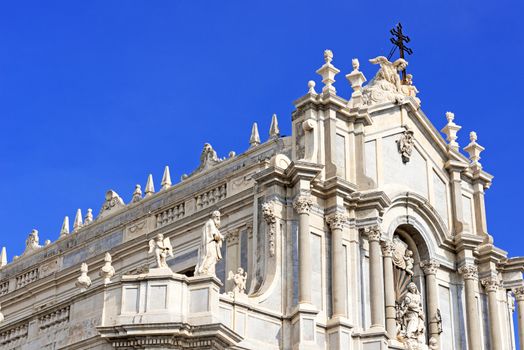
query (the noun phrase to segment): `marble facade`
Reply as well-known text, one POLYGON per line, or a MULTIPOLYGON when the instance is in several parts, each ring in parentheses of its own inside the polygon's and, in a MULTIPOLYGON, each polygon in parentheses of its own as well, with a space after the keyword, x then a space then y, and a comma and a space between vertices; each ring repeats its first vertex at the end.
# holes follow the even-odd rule
POLYGON ((326 50, 323 64, 317 71, 323 82, 318 93, 312 80, 305 95, 294 101, 291 136, 281 136, 276 115, 272 116, 269 139, 263 142, 254 123, 246 152, 219 157, 210 144, 205 143, 198 168, 173 184, 167 167, 157 193, 150 175, 143 194, 138 184, 128 205, 115 191, 108 190, 98 216, 89 209, 84 220, 79 209, 71 232, 67 216, 55 241, 40 243, 37 229, 29 233, 24 253, 9 262, 4 248, 0 260, 0 349, 324 349, 383 350, 387 349, 494 350, 524 349, 524 345, 515 343, 514 328, 524 339, 524 258, 511 258, 495 244, 487 226, 483 195, 493 177, 482 169, 477 135, 473 131, 462 153, 454 113, 447 112, 441 135, 422 111, 412 74, 408 82, 401 81, 397 71, 408 64, 404 61, 391 62, 380 56, 370 60, 380 68, 368 84, 357 59, 352 60, 353 71, 346 75, 353 91, 347 99, 338 95, 334 83, 339 70, 333 65, 333 52, 326 50), (513 313, 517 312, 519 324, 513 325, 513 313))

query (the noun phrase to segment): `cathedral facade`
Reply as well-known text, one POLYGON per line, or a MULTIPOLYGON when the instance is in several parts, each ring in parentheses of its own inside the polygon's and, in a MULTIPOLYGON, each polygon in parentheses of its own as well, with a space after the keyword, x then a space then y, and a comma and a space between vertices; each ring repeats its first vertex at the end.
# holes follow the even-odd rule
POLYGON ((486 224, 484 194, 493 177, 482 168, 476 134, 472 131, 462 151, 453 113, 447 112, 441 134, 423 113, 411 75, 399 78, 408 63, 401 59, 391 62, 382 56, 369 60, 378 70, 368 84, 355 58, 352 71, 345 76, 354 91, 347 99, 338 95, 334 83, 339 70, 333 65, 333 53, 326 49, 323 64, 317 72, 323 80, 320 88, 311 80, 305 95, 294 101, 291 136, 281 136, 276 115, 272 118, 269 138, 262 143, 255 123, 247 151, 220 158, 209 143, 204 145, 199 167, 173 185, 167 166, 157 191, 150 175, 143 192, 138 184, 128 204, 112 189, 107 192, 98 213, 78 211, 71 230, 67 216, 55 242, 40 242, 37 229, 28 234, 25 252, 8 263, 5 248, 0 263, 0 349, 330 349, 375 350, 396 349, 419 350, 497 350, 524 349, 516 342, 515 327, 524 339, 524 325, 512 323, 515 312, 524 323, 524 258, 509 258, 506 252, 495 246, 486 224))

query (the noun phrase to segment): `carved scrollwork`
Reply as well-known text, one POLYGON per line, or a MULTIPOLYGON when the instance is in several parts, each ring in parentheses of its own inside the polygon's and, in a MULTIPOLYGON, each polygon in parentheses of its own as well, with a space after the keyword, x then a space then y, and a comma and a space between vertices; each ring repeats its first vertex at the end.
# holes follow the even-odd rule
POLYGON ((276 216, 274 212, 274 207, 275 203, 271 201, 262 204, 262 211, 265 222, 266 221, 268 228, 268 234, 269 254, 272 258, 275 254, 276 250, 276 225, 277 221, 276 216))

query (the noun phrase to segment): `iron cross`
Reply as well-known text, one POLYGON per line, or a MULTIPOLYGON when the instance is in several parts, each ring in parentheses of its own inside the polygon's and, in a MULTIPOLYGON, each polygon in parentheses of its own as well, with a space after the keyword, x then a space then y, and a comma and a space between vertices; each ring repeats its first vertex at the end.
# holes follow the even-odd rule
MULTIPOLYGON (((399 22, 396 27, 390 30, 390 33, 394 36, 390 40, 393 45, 394 45, 389 54, 388 59, 390 59, 394 53, 398 46, 400 58, 405 59, 405 53, 409 55, 413 53, 412 49, 404 45, 410 42, 410 38, 403 34, 402 24, 399 22)), ((402 72, 402 80, 405 81, 406 77, 406 72, 405 68, 402 72)))

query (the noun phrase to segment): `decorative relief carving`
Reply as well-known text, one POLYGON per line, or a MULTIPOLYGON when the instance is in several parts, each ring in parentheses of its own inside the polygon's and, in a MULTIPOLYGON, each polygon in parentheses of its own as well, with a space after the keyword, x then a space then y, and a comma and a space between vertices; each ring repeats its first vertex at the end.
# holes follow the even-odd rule
POLYGON ((109 190, 108 192, 107 190, 105 197, 105 201, 102 206, 99 214, 99 218, 106 216, 125 207, 125 205, 122 199, 115 191, 111 190, 109 190))
POLYGON ((222 185, 203 193, 196 196, 195 199, 197 209, 199 210, 214 204, 226 198, 227 192, 227 184, 222 184, 222 185))
POLYGON ((439 266, 440 268, 440 264, 437 260, 433 259, 428 259, 430 260, 425 260, 420 262, 420 266, 423 270, 425 275, 434 275, 437 273, 439 266))
POLYGON ((476 266, 471 264, 467 264, 459 268, 458 272, 462 275, 465 280, 474 279, 478 279, 478 270, 476 266))
POLYGON ((185 176, 184 179, 194 175, 200 172, 202 172, 218 164, 224 160, 218 157, 216 152, 213 148, 209 143, 205 143, 200 157, 200 163, 197 169, 192 172, 189 176, 185 176))
POLYGON ((296 210, 298 214, 305 214, 309 215, 313 202, 310 197, 309 195, 300 195, 294 200, 293 205, 294 209, 296 210))
POLYGON ((397 235, 393 239, 393 264, 410 275, 413 275, 414 260, 413 256, 413 252, 407 248, 407 244, 402 241, 397 235))
POLYGON ((397 142, 398 150, 402 157, 402 160, 404 164, 408 163, 412 154, 414 146, 414 138, 413 136, 414 132, 406 126, 406 129, 399 140, 395 141, 397 142))
POLYGON ((246 286, 247 274, 242 267, 239 267, 236 274, 231 271, 229 271, 228 280, 232 280, 235 286, 232 291, 233 292, 228 293, 231 297, 235 297, 235 296, 240 294, 245 295, 246 286))
POLYGON ((347 222, 348 221, 348 217, 344 214, 340 213, 336 213, 330 214, 326 219, 327 224, 328 224, 332 231, 333 230, 342 230, 344 226, 347 222))
POLYGON ((43 332, 52 327, 60 326, 68 322, 69 322, 70 312, 70 306, 65 306, 67 307, 60 308, 42 316, 38 317, 38 327, 39 331, 43 332))
POLYGON ((265 222, 266 221, 268 229, 268 233, 269 255, 272 257, 276 254, 276 229, 277 219, 274 210, 275 203, 271 201, 262 204, 262 211, 265 222))
POLYGON ((0 333, 0 347, 5 345, 10 344, 10 347, 16 343, 20 343, 24 341, 27 337, 28 333, 28 323, 27 323, 17 326, 0 333))
POLYGON ((483 279, 482 279, 481 283, 484 287, 488 293, 491 292, 496 292, 498 289, 500 285, 499 279, 493 276, 483 279))
POLYGON ((16 289, 23 287, 34 281, 36 281, 39 277, 39 268, 35 268, 22 274, 16 277, 16 289))
POLYGON ((156 214, 156 227, 158 228, 164 226, 173 222, 185 216, 185 203, 180 203, 176 205, 169 208, 165 210, 160 213, 156 214))
POLYGON ((373 225, 375 226, 369 226, 364 228, 364 233, 367 237, 369 242, 376 241, 380 241, 382 233, 380 227, 377 225, 373 225))

